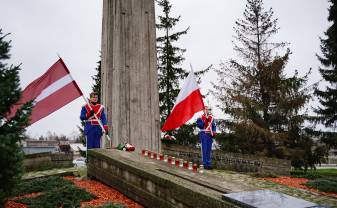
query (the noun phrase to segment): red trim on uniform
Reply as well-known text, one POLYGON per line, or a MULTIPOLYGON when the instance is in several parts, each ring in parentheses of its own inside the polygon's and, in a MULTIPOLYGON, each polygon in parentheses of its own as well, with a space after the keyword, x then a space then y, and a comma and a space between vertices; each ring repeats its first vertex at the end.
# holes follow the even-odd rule
POLYGON ((212 116, 210 115, 208 115, 208 119, 206 119, 206 115, 204 113, 201 118, 201 119, 204 123, 204 128, 205 130, 209 130, 210 132, 211 124, 210 126, 208 122, 213 120, 212 116))
MULTIPOLYGON (((100 104, 98 104, 94 105, 90 104, 91 109, 95 111, 94 112, 99 120, 101 117, 101 115, 103 110, 103 106, 100 104)), ((86 104, 85 107, 87 112, 86 115, 87 118, 90 119, 89 117, 90 115, 90 109, 88 104, 86 104)), ((93 125, 99 125, 99 122, 94 120, 92 120, 91 123, 93 125)), ((96 119, 93 115, 91 119, 96 119)))
POLYGON ((201 119, 204 123, 204 127, 203 128, 206 132, 210 132, 212 136, 215 136, 215 132, 213 132, 212 127, 213 117, 210 115, 208 115, 208 119, 206 119, 206 115, 204 113, 201 117, 201 119), (209 123, 210 122, 212 123, 209 123))

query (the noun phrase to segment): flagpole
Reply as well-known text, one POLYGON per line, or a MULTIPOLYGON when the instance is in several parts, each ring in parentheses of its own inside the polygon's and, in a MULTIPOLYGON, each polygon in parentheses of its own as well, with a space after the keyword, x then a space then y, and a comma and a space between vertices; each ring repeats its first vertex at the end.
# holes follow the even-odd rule
MULTIPOLYGON (((201 142, 200 146, 201 152, 201 158, 203 164, 203 153, 202 146, 202 142, 201 138, 200 138, 200 142, 201 142)), ((194 73, 194 71, 191 63, 190 62, 190 67, 192 72, 194 73)), ((207 119, 207 114, 206 117, 207 119)), ((200 134, 200 130, 199 133, 200 134)), ((198 136, 200 137, 200 135, 198 136)))
MULTIPOLYGON (((108 140, 109 140, 110 146, 111 148, 111 138, 107 135, 102 123, 100 119, 99 120, 97 116, 94 112, 94 116, 97 121, 98 121, 99 125, 101 128, 104 135, 107 136, 108 140)), ((81 92, 82 96, 82 97, 88 106, 91 111, 92 109, 89 102, 85 96, 84 97, 83 93, 79 87, 78 86, 78 90, 81 92)), ((68 69, 69 73, 69 75, 71 78, 71 79, 75 81, 75 80, 68 69)), ((62 62, 63 62, 63 60, 57 52, 57 55, 62 62)), ((86 147, 88 147, 87 140, 87 136, 86 139, 86 147)), ((87 156, 87 152, 88 148, 86 148, 86 154, 87 156)), ((103 146, 101 143, 101 147, 103 146)), ((104 142, 103 140, 102 143, 104 142)))
POLYGON ((87 137, 85 134, 86 147, 86 163, 88 163, 88 159, 87 154, 88 150, 87 152, 88 149, 87 146, 88 148, 87 137))

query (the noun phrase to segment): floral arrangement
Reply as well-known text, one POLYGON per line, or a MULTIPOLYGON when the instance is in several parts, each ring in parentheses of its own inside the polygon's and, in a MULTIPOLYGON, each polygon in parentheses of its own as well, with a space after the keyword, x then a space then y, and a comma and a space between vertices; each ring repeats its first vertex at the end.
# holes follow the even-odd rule
POLYGON ((176 143, 174 142, 176 142, 176 138, 173 136, 167 134, 165 135, 161 138, 161 141, 166 144, 176 143))
POLYGON ((118 150, 127 151, 134 151, 135 150, 135 146, 132 146, 134 145, 127 143, 123 143, 125 144, 119 144, 117 147, 118 150))

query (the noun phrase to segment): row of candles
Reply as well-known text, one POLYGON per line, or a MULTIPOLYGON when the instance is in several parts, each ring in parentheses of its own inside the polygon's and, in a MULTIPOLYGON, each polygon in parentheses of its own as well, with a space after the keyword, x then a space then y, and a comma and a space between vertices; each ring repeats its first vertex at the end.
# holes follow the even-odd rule
POLYGON ((158 153, 153 152, 146 150, 143 149, 141 153, 143 157, 144 156, 152 159, 163 161, 169 164, 170 165, 174 165, 177 167, 183 168, 194 171, 195 172, 203 173, 204 170, 203 165, 200 165, 199 170, 198 172, 198 166, 196 163, 192 164, 193 163, 182 159, 180 159, 166 155, 165 155, 158 153))

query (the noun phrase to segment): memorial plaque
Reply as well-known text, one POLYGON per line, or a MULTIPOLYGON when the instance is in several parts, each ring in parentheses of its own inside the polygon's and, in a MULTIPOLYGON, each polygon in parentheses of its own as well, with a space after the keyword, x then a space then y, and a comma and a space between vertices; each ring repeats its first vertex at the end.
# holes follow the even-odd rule
POLYGON ((308 201, 298 198, 293 197, 285 194, 269 190, 258 190, 256 191, 242 192, 236 193, 224 194, 223 197, 224 200, 230 201, 241 206, 249 208, 281 208, 279 207, 286 208, 306 208, 323 207, 308 201))

